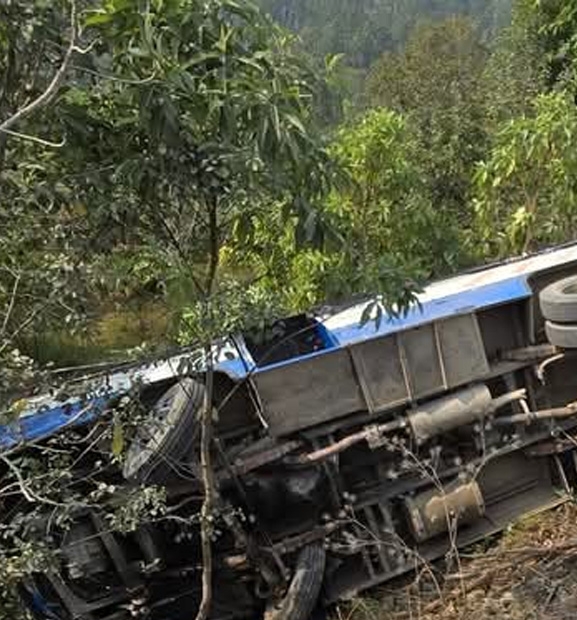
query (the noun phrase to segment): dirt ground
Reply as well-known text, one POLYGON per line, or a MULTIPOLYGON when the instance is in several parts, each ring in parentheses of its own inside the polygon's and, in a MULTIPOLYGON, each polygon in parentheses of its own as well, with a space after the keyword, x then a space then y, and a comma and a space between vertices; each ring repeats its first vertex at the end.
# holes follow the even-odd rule
POLYGON ((436 565, 424 567, 407 582, 394 584, 336 609, 333 616, 335 620, 577 620, 577 503, 567 503, 557 509, 523 520, 499 537, 487 542, 485 548, 477 547, 463 551, 453 563, 451 571, 436 565))

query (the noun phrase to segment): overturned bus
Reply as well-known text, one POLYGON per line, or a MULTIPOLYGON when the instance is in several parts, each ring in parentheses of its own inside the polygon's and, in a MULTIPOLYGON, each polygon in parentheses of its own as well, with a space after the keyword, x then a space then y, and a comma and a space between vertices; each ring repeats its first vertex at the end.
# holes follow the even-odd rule
MULTIPOLYGON (((405 317, 387 317, 379 323, 361 321, 365 304, 354 305, 330 316, 296 316, 277 323, 268 342, 234 334, 215 345, 212 458, 217 489, 212 542, 214 591, 210 618, 266 618, 270 620, 307 620, 317 605, 330 604, 413 569, 419 564, 497 532, 526 514, 565 502, 576 479, 577 376, 577 245, 570 245, 474 271, 429 285, 405 317)), ((111 531, 97 509, 82 508, 66 525, 55 526, 48 513, 36 528, 52 528, 48 539, 57 552, 57 565, 22 581, 22 599, 36 618, 63 620, 191 619, 200 602, 202 568, 198 518, 202 496, 199 468, 199 418, 205 395, 205 362, 192 352, 150 366, 110 371, 85 384, 83 395, 57 401, 50 398, 31 400, 18 419, 0 427, 2 466, 13 456, 65 432, 88 436, 69 476, 84 479, 87 469, 121 492, 153 485, 165 488, 171 519, 145 519, 132 532, 111 531), (122 396, 136 394, 148 412, 120 462, 101 463, 97 433, 110 428, 110 411, 122 396)), ((9 507, 0 496, 1 514, 13 516, 27 507, 11 497, 9 507)))

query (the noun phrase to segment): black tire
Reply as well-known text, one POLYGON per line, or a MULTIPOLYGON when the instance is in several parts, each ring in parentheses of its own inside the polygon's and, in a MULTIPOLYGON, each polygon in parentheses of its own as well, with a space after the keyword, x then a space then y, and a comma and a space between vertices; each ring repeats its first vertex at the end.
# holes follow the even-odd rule
POLYGON ((561 348, 577 348, 577 324, 566 324, 554 323, 550 321, 546 321, 545 326, 547 337, 550 343, 561 348))
POLYGON ((264 616, 264 620, 309 620, 318 601, 324 575, 326 552, 322 543, 314 543, 302 549, 297 558, 293 576, 284 597, 276 603, 269 604, 264 616))
POLYGON ((559 280, 551 284, 542 290, 539 296, 541 311, 545 319, 551 321, 559 323, 577 323, 577 276, 571 276, 566 278, 559 280))
POLYGON ((196 380, 189 378, 184 378, 163 393, 152 408, 150 418, 137 431, 136 436, 128 449, 124 463, 123 474, 127 480, 140 483, 165 484, 177 477, 189 454, 197 431, 196 418, 204 403, 204 386, 196 380))
POLYGON ((63 603, 51 584, 48 581, 44 575, 27 576, 18 586, 18 594, 23 606, 31 617, 35 620, 71 620, 71 614, 64 609, 63 603))

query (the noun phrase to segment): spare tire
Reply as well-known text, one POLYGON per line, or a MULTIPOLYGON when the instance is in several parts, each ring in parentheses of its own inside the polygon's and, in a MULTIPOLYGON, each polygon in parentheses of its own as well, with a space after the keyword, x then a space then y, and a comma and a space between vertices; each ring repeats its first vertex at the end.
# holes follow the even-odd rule
POLYGON ((545 325, 545 329, 549 342, 554 345, 563 348, 577 348, 577 324, 568 324, 554 323, 550 321, 546 321, 545 325))
POLYGON ((197 427, 196 422, 197 416, 204 404, 204 385, 189 377, 182 379, 163 393, 151 409, 149 418, 139 427, 127 452, 123 469, 124 477, 128 480, 141 483, 164 484, 176 477, 187 463, 196 434, 197 427))
POLYGON ((282 599, 275 603, 271 602, 267 608, 263 620, 309 620, 318 601, 324 575, 326 552, 322 543, 313 543, 303 548, 297 558, 292 579, 282 599))
POLYGON ((542 290, 539 296, 541 311, 545 319, 555 322, 562 323, 568 323, 577 322, 577 276, 572 276, 559 280, 551 284, 542 290))

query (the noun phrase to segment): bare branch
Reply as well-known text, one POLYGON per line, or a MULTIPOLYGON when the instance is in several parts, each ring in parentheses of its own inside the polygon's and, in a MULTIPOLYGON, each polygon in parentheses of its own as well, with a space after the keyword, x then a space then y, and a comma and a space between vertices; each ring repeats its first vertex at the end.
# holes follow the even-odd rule
POLYGON ((85 73, 103 79, 121 83, 131 85, 141 85, 151 83, 156 77, 156 73, 154 72, 148 77, 140 79, 131 79, 100 72, 89 68, 76 65, 72 65, 71 68, 82 73, 85 73))
POLYGON ((52 148, 62 148, 66 143, 66 138, 64 137, 61 141, 57 143, 53 142, 34 136, 13 131, 8 129, 4 129, 3 133, 20 139, 29 141, 45 146, 52 148))
POLYGON ((206 376, 205 393, 201 421, 201 435, 200 458, 204 495, 204 499, 201 510, 201 528, 202 572, 202 595, 201 602, 196 614, 195 620, 205 620, 209 617, 213 596, 213 582, 212 525, 216 494, 216 488, 210 450, 212 442, 213 389, 214 371, 211 345, 205 345, 204 350, 208 366, 206 376))
POLYGON ((96 37, 86 48, 82 48, 76 45, 73 46, 73 51, 81 55, 85 55, 91 52, 92 50, 98 42, 100 40, 96 37))
POLYGON ((81 51, 76 46, 78 30, 77 25, 77 17, 76 0, 71 0, 71 27, 70 42, 61 65, 46 90, 30 103, 26 105, 0 124, 0 132, 5 132, 17 123, 37 110, 48 104, 57 94, 63 82, 72 57, 75 52, 81 51))
POLYGON ((206 280, 204 289, 209 296, 212 292, 219 263, 219 252, 220 248, 217 212, 217 200, 214 196, 209 202, 208 206, 209 246, 209 264, 206 276, 206 280))
POLYGON ((30 325, 35 318, 52 302, 49 300, 38 308, 35 309, 10 335, 10 339, 0 345, 0 354, 4 352, 8 347, 10 340, 12 340, 20 333, 29 325, 30 325))
POLYGON ((15 279, 9 304, 0 330, 0 336, 3 336, 5 334, 14 306, 16 297, 21 276, 20 274, 15 275, 15 279))
POLYGON ((45 497, 40 496, 30 489, 21 473, 14 463, 2 454, 0 454, 0 460, 9 468, 16 478, 22 494, 27 501, 31 503, 38 502, 57 507, 63 506, 62 504, 45 497))

